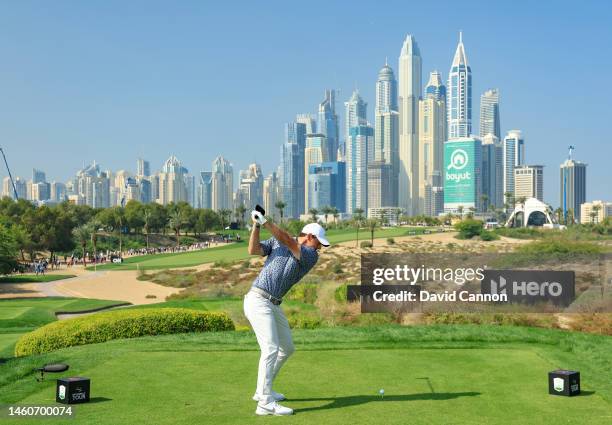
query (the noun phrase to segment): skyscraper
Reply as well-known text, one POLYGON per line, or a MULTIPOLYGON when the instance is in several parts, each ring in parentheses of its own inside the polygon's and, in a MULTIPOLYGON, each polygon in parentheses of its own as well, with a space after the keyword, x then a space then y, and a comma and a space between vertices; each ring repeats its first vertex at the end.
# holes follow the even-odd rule
POLYGON ((280 200, 280 184, 279 177, 277 172, 272 172, 269 176, 264 179, 263 186, 263 206, 268 216, 272 217, 276 220, 279 216, 279 212, 276 207, 276 203, 280 200))
POLYGON ((212 171, 200 171, 198 190, 198 208, 212 209, 212 171))
POLYGON ((419 49, 415 39, 412 35, 408 35, 403 44, 399 59, 399 162, 398 185, 398 205, 410 215, 418 214, 418 179, 419 173, 418 150, 418 107, 422 86, 422 62, 419 49))
POLYGON ((580 220, 581 214, 581 206, 586 200, 586 170, 587 164, 582 162, 568 159, 560 165, 560 205, 564 212, 564 217, 569 221, 576 221, 580 220))
POLYGON ((211 196, 211 208, 216 211, 219 211, 225 209, 232 209, 233 205, 232 195, 233 193, 233 168, 230 162, 222 156, 218 156, 212 163, 211 196))
POLYGON ((367 213, 367 169, 368 163, 373 160, 373 139, 374 133, 372 127, 368 126, 360 126, 354 127, 350 130, 350 138, 347 142, 346 153, 346 212, 351 214, 357 209, 361 209, 367 213))
POLYGON ((32 172, 32 184, 34 184, 42 182, 46 182, 46 177, 45 172, 37 169, 33 169, 32 172))
POLYGON ((399 142, 399 117, 397 101, 397 83, 392 69, 386 62, 384 66, 379 72, 376 84, 376 101, 375 114, 374 161, 383 161, 390 165, 390 176, 391 180, 390 195, 390 205, 394 206, 398 205, 399 142))
POLYGON ((303 213, 307 213, 313 207, 309 199, 310 194, 309 185, 309 170, 311 165, 329 161, 329 152, 327 142, 327 138, 322 134, 315 133, 306 135, 306 147, 304 150, 304 190, 305 196, 304 205, 305 207, 303 213))
POLYGON ((329 161, 335 161, 336 160, 339 143, 339 130, 338 117, 335 108, 335 90, 325 90, 325 98, 319 105, 319 132, 327 137, 327 145, 329 161))
POLYGON ((305 174, 304 165, 304 154, 306 142, 306 124, 295 122, 285 124, 285 141, 281 148, 281 162, 280 185, 281 196, 284 203, 285 203, 284 216, 288 218, 298 218, 304 211, 304 204, 305 198, 304 189, 305 185, 304 178, 305 174))
POLYGON ((481 95, 480 112, 480 137, 483 138, 488 134, 494 134, 499 140, 501 137, 499 103, 499 93, 498 89, 494 88, 486 91, 481 95))
POLYGON ((503 149, 502 144, 494 134, 488 133, 482 140, 482 194, 487 196, 483 206, 483 211, 489 210, 489 204, 501 209, 504 203, 503 196, 503 149))
POLYGON ((448 123, 448 136, 449 140, 462 137, 469 137, 472 132, 472 78, 471 69, 468 63, 467 58, 462 40, 462 33, 460 33, 458 44, 449 74, 448 83, 447 115, 448 123))
POLYGON ((53 181, 50 186, 50 200, 57 202, 62 202, 67 199, 66 188, 66 184, 59 182, 53 181))
POLYGON ((382 208, 393 208, 392 199, 392 169, 391 164, 381 161, 373 161, 368 163, 367 170, 367 195, 368 199, 367 204, 368 205, 367 216, 371 218, 379 215, 373 211, 378 211, 382 208))
POLYGON ((425 90, 425 98, 419 101, 419 197, 418 212, 433 215, 441 212, 431 207, 437 204, 430 198, 441 190, 444 173, 444 143, 446 139, 446 91, 439 72, 433 70, 425 90), (439 188, 434 192, 433 187, 439 188))
POLYGON ((345 140, 349 140, 350 129, 367 123, 367 104, 361 97, 358 90, 354 89, 351 99, 344 103, 345 107, 345 140))
POLYGON ((504 138, 503 143, 503 196, 505 197, 507 193, 514 193, 514 168, 520 165, 523 165, 525 161, 525 151, 524 140, 520 130, 510 130, 504 138))
POLYGON ((244 205, 249 211, 254 209, 256 205, 263 205, 263 189, 264 177, 259 164, 254 163, 249 165, 248 169, 240 171, 240 178, 238 190, 240 194, 240 204, 244 205))
POLYGON ((75 193, 82 198, 85 205, 89 205, 93 208, 107 208, 111 206, 110 201, 110 182, 109 173, 101 171, 99 165, 94 161, 92 164, 77 172, 75 188, 75 193))
POLYGON ((344 212, 346 207, 346 162, 324 162, 319 164, 313 164, 309 166, 309 204, 310 208, 318 209, 321 214, 321 208, 328 207, 335 207, 340 212, 344 212))
POLYGON ((158 204, 167 205, 171 202, 177 203, 183 201, 188 202, 188 194, 185 176, 188 172, 176 156, 172 155, 164 162, 162 169, 158 174, 159 184, 159 191, 157 200, 158 204))
POLYGON ((543 165, 521 165, 514 168, 515 175, 514 180, 515 187, 514 192, 515 198, 535 198, 543 202, 543 165))
POLYGON ((150 170, 150 165, 149 161, 147 161, 141 158, 140 157, 137 161, 137 176, 143 177, 147 177, 151 175, 150 170))
POLYGON ((313 134, 317 132, 317 130, 316 119, 310 114, 297 114, 296 117, 296 122, 299 123, 304 124, 306 127, 306 134, 313 134))

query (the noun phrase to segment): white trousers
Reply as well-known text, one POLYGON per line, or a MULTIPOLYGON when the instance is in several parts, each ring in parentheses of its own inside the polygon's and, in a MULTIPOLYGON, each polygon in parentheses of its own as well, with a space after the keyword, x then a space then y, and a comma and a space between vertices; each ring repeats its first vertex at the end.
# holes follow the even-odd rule
POLYGON ((254 292, 248 292, 244 299, 244 312, 254 331, 261 351, 259 363, 256 393, 260 396, 260 404, 266 404, 273 401, 271 394, 273 381, 283 364, 294 351, 294 347, 288 322, 280 306, 275 305, 269 300, 254 292))

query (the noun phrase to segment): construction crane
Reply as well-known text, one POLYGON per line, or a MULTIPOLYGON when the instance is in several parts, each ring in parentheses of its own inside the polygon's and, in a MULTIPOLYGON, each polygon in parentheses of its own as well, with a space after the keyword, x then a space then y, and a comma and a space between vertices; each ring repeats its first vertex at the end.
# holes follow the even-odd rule
POLYGON ((10 169, 5 155, 4 150, 0 146, 0 151, 2 154, 6 168, 8 172, 12 187, 14 192, 15 200, 19 200, 18 195, 16 188, 10 169))

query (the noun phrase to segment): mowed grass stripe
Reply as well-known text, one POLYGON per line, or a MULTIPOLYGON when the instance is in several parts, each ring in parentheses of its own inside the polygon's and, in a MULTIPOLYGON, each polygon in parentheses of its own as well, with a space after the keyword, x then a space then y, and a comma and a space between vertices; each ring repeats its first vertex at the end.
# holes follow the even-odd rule
MULTIPOLYGON (((98 266, 97 270, 130 270, 141 269, 146 270, 161 269, 173 267, 188 267, 222 260, 227 261, 235 261, 251 257, 247 251, 247 241, 245 236, 242 242, 219 246, 201 250, 182 253, 156 254, 128 258, 121 264, 107 264, 98 266)), ((375 231, 374 238, 387 238, 421 234, 428 229, 421 227, 416 228, 400 227, 380 229, 375 231)), ((327 234, 331 244, 356 240, 356 233, 354 229, 344 229, 340 230, 330 230, 327 234)), ((370 240, 370 232, 366 229, 360 229, 359 236, 360 240, 370 240)), ((264 232, 261 236, 262 240, 270 237, 270 233, 264 232)), ((89 269, 94 270, 90 265, 89 269)))
MULTIPOLYGON (((463 424, 486 423, 522 424, 579 423, 589 417, 589 424, 607 424, 610 405, 598 395, 570 399, 548 396, 546 375, 551 363, 527 347, 509 347, 505 349, 384 349, 324 351, 318 350, 298 351, 280 374, 275 385, 290 398, 285 404, 295 409, 295 415, 284 420, 292 424, 371 424, 376 417, 376 423, 395 424, 421 424, 444 423, 463 424), (384 398, 377 393, 380 388, 386 389, 384 398)), ((181 424, 204 423, 226 424, 247 423, 254 420, 255 403, 250 399, 255 386, 258 355, 256 351, 194 352, 161 352, 127 352, 79 373, 91 378, 93 403, 79 406, 76 423, 101 425, 138 423, 155 412, 156 424, 181 424)), ((54 401, 54 383, 45 383, 19 403, 30 404, 48 404, 54 401)), ((584 389, 593 389, 585 382, 584 389)))

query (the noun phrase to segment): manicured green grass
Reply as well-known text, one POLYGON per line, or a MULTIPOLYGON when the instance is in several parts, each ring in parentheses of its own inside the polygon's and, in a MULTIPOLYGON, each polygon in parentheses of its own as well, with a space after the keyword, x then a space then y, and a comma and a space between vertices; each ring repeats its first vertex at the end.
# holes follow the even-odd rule
POLYGON ((66 279, 75 277, 75 275, 67 274, 68 275, 50 274, 40 275, 30 274, 23 274, 25 275, 20 275, 0 276, 0 283, 20 283, 43 282, 49 282, 53 281, 66 279))
POLYGON ((14 344, 20 335, 56 320, 55 312, 62 311, 73 312, 98 308, 123 303, 119 301, 74 298, 49 297, 45 298, 0 299, 0 358, 12 356, 14 344))
MULTIPOLYGON (((245 236, 242 242, 230 244, 192 252, 169 254, 158 254, 128 258, 121 264, 107 264, 98 266, 96 270, 134 270, 138 268, 146 270, 160 269, 176 267, 189 267, 221 260, 228 261, 235 261, 250 257, 247 251, 247 241, 245 236)), ((398 227, 379 229, 375 231, 374 238, 383 238, 422 234, 427 229, 420 227, 416 228, 398 227)), ((355 229, 331 229, 326 233, 331 244, 355 240, 356 236, 355 229)), ((370 238, 370 232, 366 229, 361 229, 359 233, 360 240, 366 240, 370 238)), ((262 232, 261 236, 262 240, 270 237, 269 232, 262 232)), ((94 270, 91 266, 87 269, 94 270)))
MULTIPOLYGON (((608 337, 530 328, 477 326, 454 326, 351 328, 333 328, 293 332, 297 350, 277 379, 276 388, 290 398, 285 404, 295 409, 295 416, 281 420, 293 424, 370 424, 374 423, 395 424, 537 424, 570 423, 609 424, 612 410, 612 371, 609 353, 612 348, 612 340, 608 337), (548 395, 547 372, 560 367, 581 370, 583 396, 568 398, 548 395), (382 387, 386 391, 383 399, 377 393, 382 387)), ((113 341, 103 344, 75 347, 44 355, 15 359, 0 367, 0 403, 54 404, 55 381, 50 375, 44 383, 35 382, 32 368, 50 361, 65 361, 71 369, 61 376, 86 376, 92 379, 92 403, 76 406, 75 424, 138 424, 154 416, 156 424, 185 424, 202 423, 229 424, 262 422, 275 419, 259 419, 254 416, 255 403, 250 398, 255 387, 258 353, 254 335, 249 332, 225 332, 206 334, 186 334, 113 341)), ((13 423, 39 423, 22 419, 13 423)))

